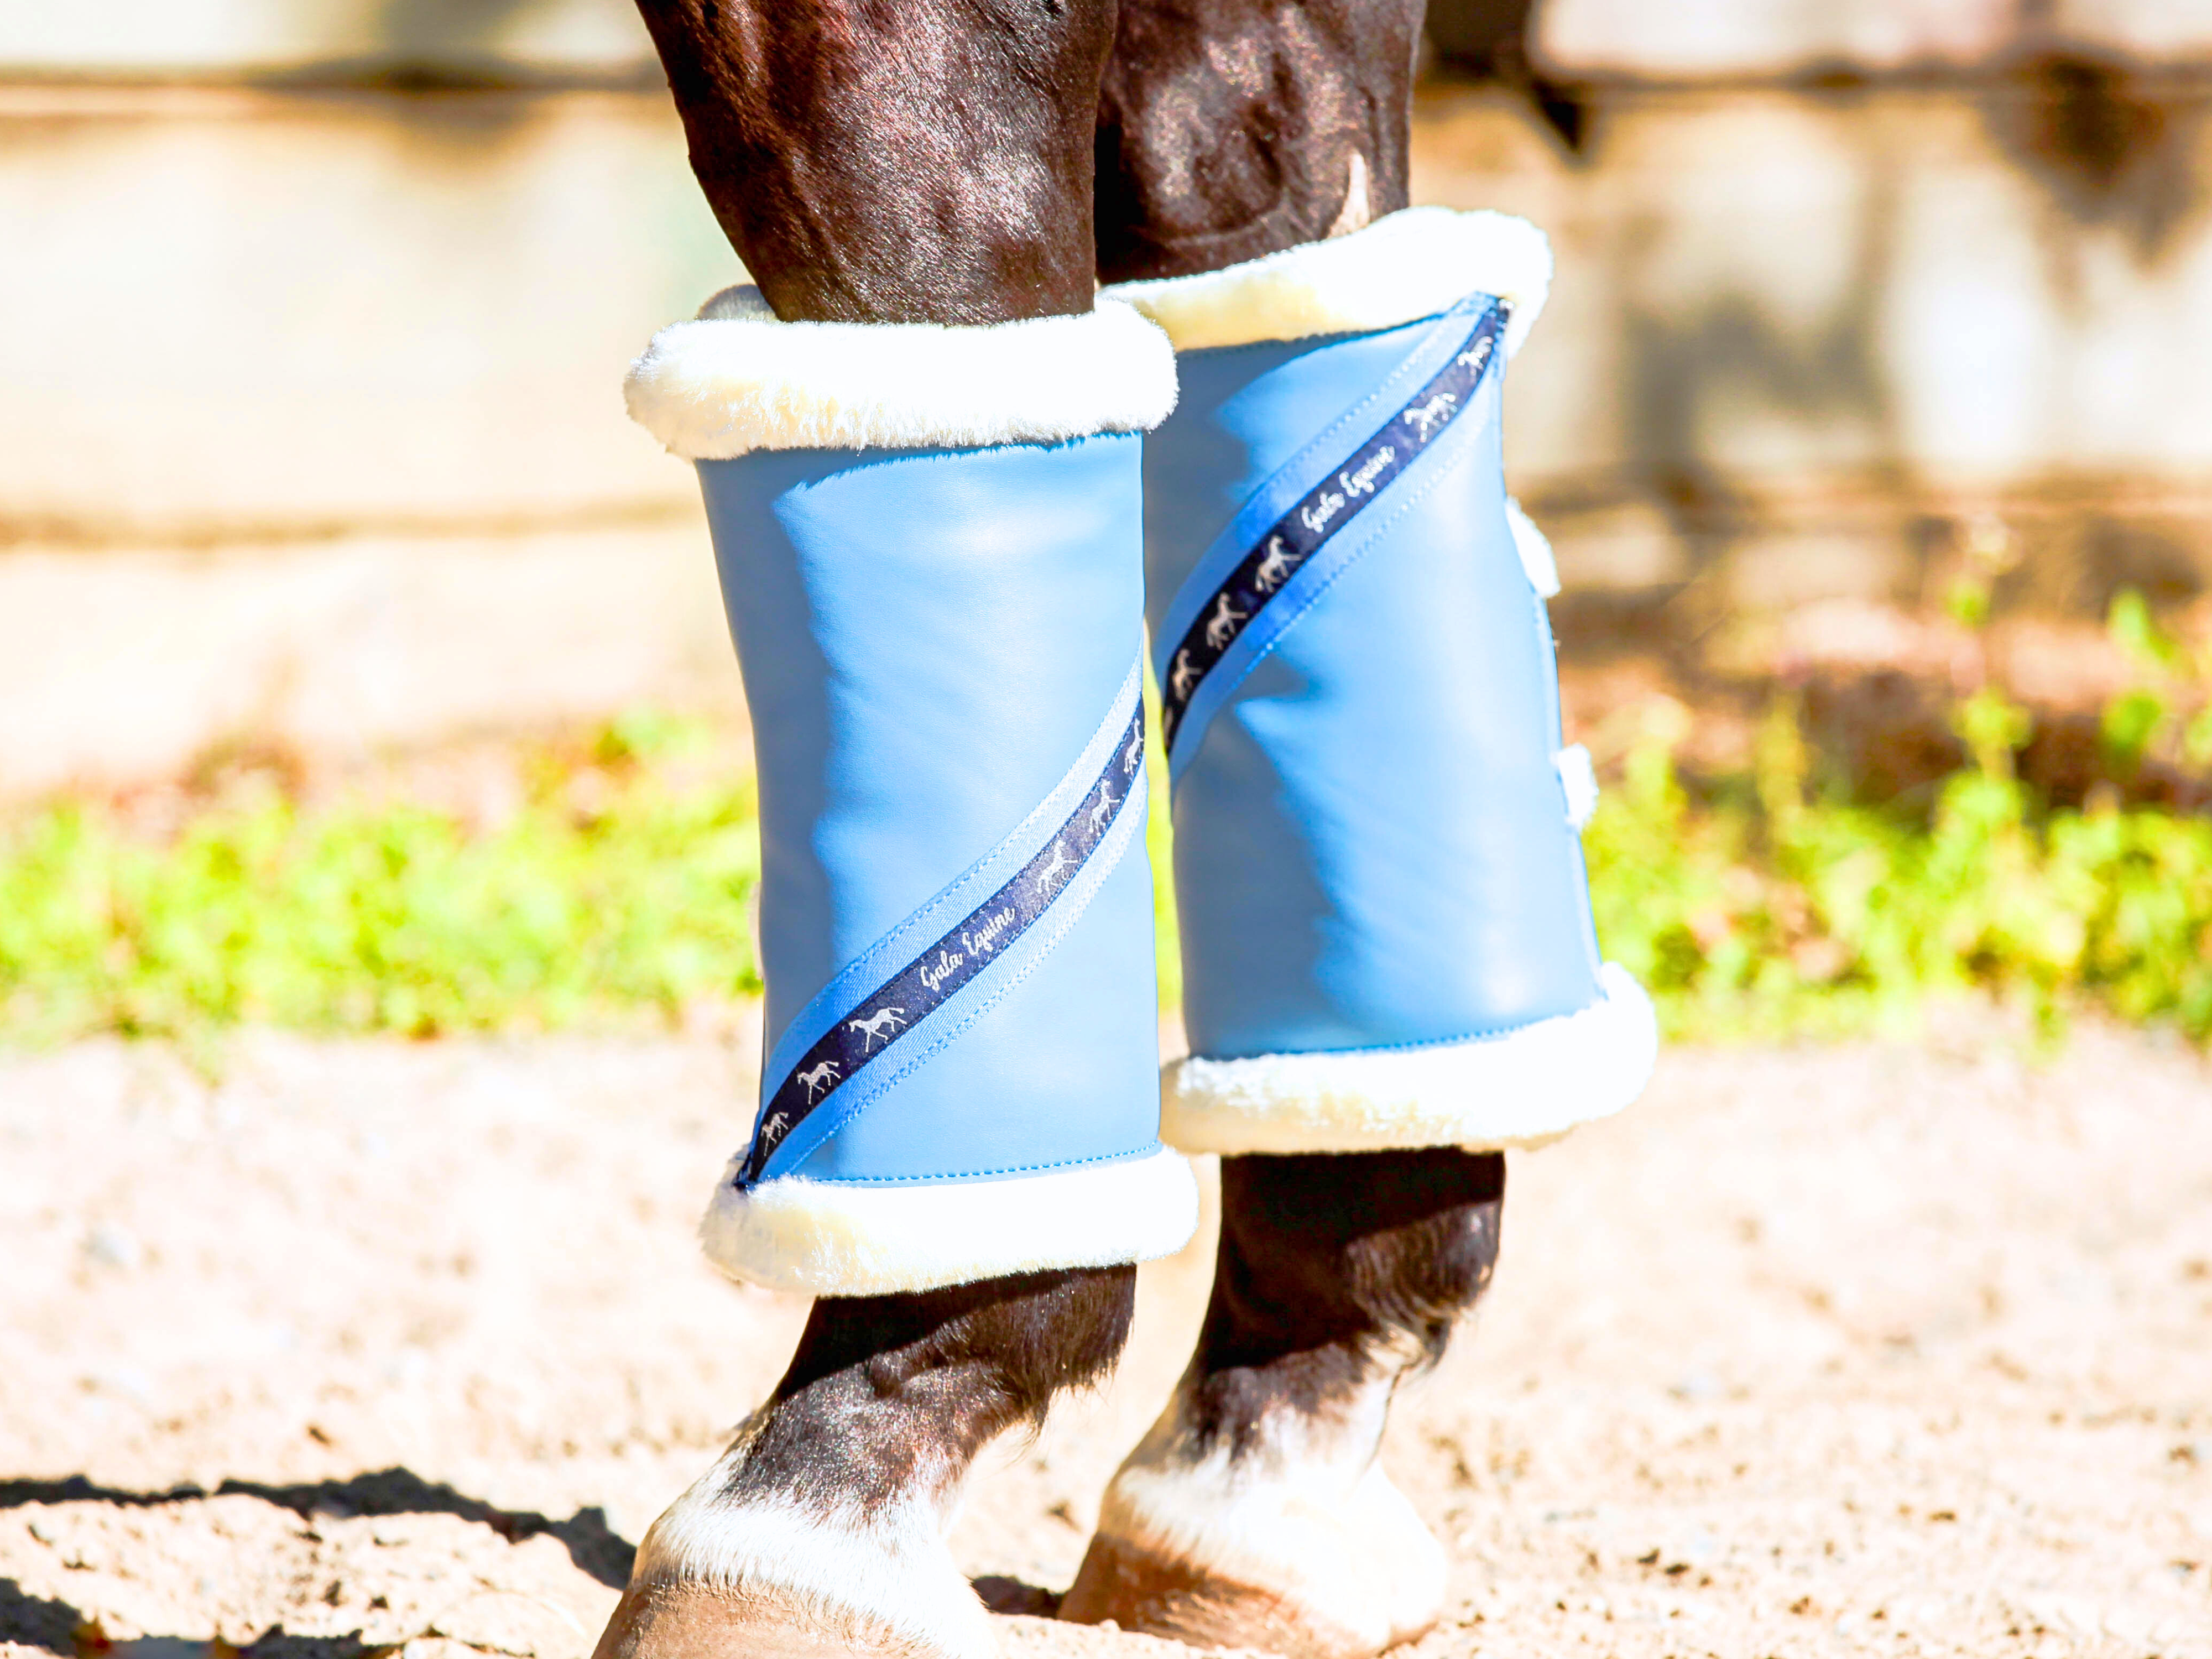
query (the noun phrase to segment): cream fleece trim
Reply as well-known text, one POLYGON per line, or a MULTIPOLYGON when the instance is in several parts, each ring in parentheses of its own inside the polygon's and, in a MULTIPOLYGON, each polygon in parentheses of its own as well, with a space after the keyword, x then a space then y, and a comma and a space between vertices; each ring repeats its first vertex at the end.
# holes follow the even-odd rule
POLYGON ((1183 1158, 1165 1149, 1126 1163, 1079 1165, 988 1181, 902 1185, 831 1182, 788 1176, 769 1180, 744 1193, 733 1187, 734 1159, 700 1228, 709 1261, 728 1275, 772 1288, 820 1294, 869 1295, 922 1290, 1019 1272, 1141 1261, 1172 1255, 1194 1235, 1198 1216, 1195 1179, 1183 1158))
POLYGON ((1505 513, 1517 556, 1529 582, 1539 596, 1547 600, 1559 595, 1561 586, 1553 551, 1548 539, 1517 501, 1509 495, 1505 502, 1505 513))
POLYGON ((1517 350, 1544 306, 1553 268, 1546 234, 1526 220, 1498 212, 1421 206, 1395 212, 1357 231, 1301 246, 1213 272, 1112 285, 1101 297, 1127 302, 1164 328, 1180 350, 1382 330, 1441 313, 1474 292, 1489 293, 1509 301, 1514 309, 1504 342, 1509 356, 1517 350))
POLYGON ((1578 744, 1566 746, 1555 753, 1554 763, 1566 802, 1567 821, 1578 832, 1585 828, 1595 813, 1601 795, 1589 753, 1585 746, 1578 744))
POLYGON ((778 322, 754 288, 728 289, 708 301, 698 319, 663 328, 632 366, 623 384, 628 412, 675 454, 688 459, 729 459, 758 449, 873 449, 1054 442, 1094 434, 1150 429, 1172 411, 1176 392, 1172 349, 1160 331, 1127 307, 1106 301, 1091 313, 979 326, 778 322))
POLYGON ((1656 1060, 1657 1032, 1650 1000, 1625 970, 1609 963, 1601 971, 1601 1000, 1581 1010, 1480 1041, 1404 1049, 1278 1054, 1233 1060, 1188 1059, 1164 1072, 1163 1139, 1186 1152, 1274 1153, 1368 1151, 1454 1145, 1483 1151, 1542 1144, 1583 1123, 1623 1109, 1641 1092, 1656 1060))

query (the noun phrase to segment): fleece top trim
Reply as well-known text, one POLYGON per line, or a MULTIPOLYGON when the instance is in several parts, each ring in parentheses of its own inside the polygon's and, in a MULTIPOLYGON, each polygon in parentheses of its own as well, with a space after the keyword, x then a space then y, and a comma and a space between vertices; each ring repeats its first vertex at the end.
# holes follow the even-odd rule
POLYGON ((1164 333, 1126 305, 1103 300, 1091 313, 974 326, 780 322, 752 287, 727 290, 709 301, 698 319, 663 328, 629 368, 623 387, 628 411, 673 454, 690 460, 727 459, 757 450, 976 447, 1010 443, 1051 443, 1100 434, 1147 430, 1166 418, 1176 398, 1172 349, 1164 333))
POLYGON ((1507 301, 1513 313, 1504 343, 1509 356, 1516 352, 1545 305, 1553 271, 1551 247, 1543 232, 1526 220, 1498 212, 1421 206, 1388 215, 1358 231, 1288 249, 1218 271, 1111 285, 1101 300, 1126 301, 1166 331, 1178 349, 1188 350, 1387 329, 1441 313, 1473 293, 1486 293, 1507 301))

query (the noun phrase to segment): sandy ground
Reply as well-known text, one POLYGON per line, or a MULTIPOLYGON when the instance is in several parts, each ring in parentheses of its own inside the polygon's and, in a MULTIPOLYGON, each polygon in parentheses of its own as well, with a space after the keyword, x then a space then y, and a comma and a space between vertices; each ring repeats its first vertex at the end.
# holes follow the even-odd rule
MULTIPOLYGON (((1415 1655, 2212 1655, 2212 1069, 2174 1044, 2092 1028, 2042 1061, 1989 1024, 1904 1045, 1668 1056, 1644 1105, 1514 1167, 1504 1267, 1479 1327, 1401 1404, 1385 1455, 1455 1556, 1452 1610, 1415 1655)), ((341 1044, 255 1036, 196 1066, 169 1049, 101 1043, 0 1062, 0 1641, 33 1651, 197 1659, 220 1644, 317 1659, 406 1643, 408 1659, 573 1659, 587 1652, 640 1534, 779 1370, 804 1304, 720 1283, 694 1255, 691 1221, 737 1131, 750 1057, 715 1042, 341 1044)), ((1111 1389, 1061 1408, 1040 1440, 999 1447, 974 1485, 955 1544, 994 1607, 1041 1612, 1073 1573, 1106 1474, 1163 1400, 1194 1328, 1206 1281, 1206 1241, 1146 1273, 1138 1339, 1111 1389)), ((1020 1656, 1172 1654, 1164 1645, 1007 1617, 1007 1647, 1020 1656)))

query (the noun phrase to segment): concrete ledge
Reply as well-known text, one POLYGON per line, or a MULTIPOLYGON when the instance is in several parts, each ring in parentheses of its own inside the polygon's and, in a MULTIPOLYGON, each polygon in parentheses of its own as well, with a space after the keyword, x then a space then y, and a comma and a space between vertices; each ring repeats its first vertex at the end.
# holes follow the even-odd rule
POLYGON ((1792 0, 1680 0, 1662 7, 1643 0, 1545 0, 1531 25, 1531 56, 1548 71, 1561 76, 1655 80, 1785 76, 1821 70, 1869 72, 1983 66, 2023 52, 2087 52, 2150 59, 2212 59, 2212 8, 2197 0, 2058 0, 2045 7, 2025 7, 2014 0, 1842 0, 1812 6, 1792 0))
POLYGON ((1571 166, 1502 94, 1439 92, 1424 100, 1415 133, 1415 198, 1524 214, 1552 235, 1559 269, 1547 315, 1510 375, 1507 458, 1515 490, 1555 544, 1566 586, 1661 588, 1718 578, 1729 603, 1784 605, 1823 593, 1873 596, 1915 586, 1960 522, 2018 519, 2026 583, 2051 602, 2097 604, 2106 578, 2176 590, 2212 584, 2212 384, 2197 368, 2212 358, 2212 218, 2172 210, 2173 183, 2212 171, 2212 126, 2169 121, 2098 183, 2036 140, 2035 110, 2021 89, 1897 88, 1829 97, 1781 89, 1602 93, 1591 155, 1571 166))
POLYGON ((666 94, 315 94, 179 88, 135 92, 87 88, 0 89, 0 313, 13 319, 0 399, 0 542, 41 537, 162 543, 240 533, 276 537, 354 523, 549 528, 580 512, 598 517, 695 509, 696 481, 624 416, 621 378, 653 331, 744 274, 699 194, 666 94))
POLYGON ((204 556, 159 550, 0 554, 0 796, 26 797, 73 785, 111 787, 173 777, 212 746, 240 738, 345 756, 603 717, 631 704, 649 703, 742 716, 743 702, 703 524, 678 522, 659 528, 501 538, 356 539, 204 556))
POLYGON ((657 65, 636 9, 625 0, 107 0, 91 5, 64 3, 13 5, 0 11, 0 64, 52 72, 105 73, 281 70, 336 62, 404 64, 478 70, 505 64, 527 70, 601 70, 657 65))

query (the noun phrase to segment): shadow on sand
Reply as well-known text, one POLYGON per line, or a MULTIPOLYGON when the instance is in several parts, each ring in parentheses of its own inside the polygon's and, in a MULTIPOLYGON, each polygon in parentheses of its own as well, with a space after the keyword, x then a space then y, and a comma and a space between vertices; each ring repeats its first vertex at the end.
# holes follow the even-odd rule
MULTIPOLYGON (((611 1528, 602 1509, 585 1507, 563 1522, 534 1512, 504 1510, 397 1467, 338 1480, 283 1486, 226 1479, 212 1492, 189 1484, 159 1492, 137 1492, 100 1486, 82 1474, 60 1480, 0 1480, 0 1510, 31 1504, 97 1503, 141 1508, 234 1494, 253 1497, 306 1516, 319 1513, 343 1518, 441 1513, 484 1524, 512 1542, 549 1534, 562 1543, 578 1570, 617 1590, 627 1583, 636 1548, 611 1528)), ((14 1580, 0 1577, 0 1642, 16 1643, 81 1659, 360 1659, 385 1650, 356 1635, 301 1637, 276 1626, 243 1647, 204 1638, 157 1636, 124 1641, 109 1639, 94 1618, 67 1602, 32 1595, 14 1580)))
MULTIPOLYGON (((485 1525, 512 1542, 549 1534, 562 1543, 578 1570, 617 1590, 627 1585, 636 1547, 610 1528, 603 1509, 587 1506, 562 1522, 536 1512, 505 1510, 397 1467, 344 1479, 282 1486, 227 1479, 211 1492, 191 1484, 152 1492, 103 1486, 80 1474, 59 1480, 0 1480, 0 1510, 32 1504, 96 1503, 140 1508, 235 1494, 256 1498, 307 1517, 319 1513, 343 1518, 441 1513, 485 1525)), ((275 1626, 240 1647, 204 1638, 157 1636, 118 1642, 105 1636, 95 1619, 70 1603, 31 1594, 13 1579, 0 1578, 0 1642, 18 1644, 79 1659, 364 1659, 392 1650, 354 1635, 307 1638, 275 1626)), ((1054 1617, 1060 1597, 1053 1591, 1006 1576, 988 1575, 972 1581, 978 1596, 993 1613, 1054 1617)))
POLYGON ((603 1509, 585 1507, 563 1522, 534 1512, 504 1510, 396 1466, 340 1480, 282 1486, 226 1479, 211 1492, 191 1484, 151 1493, 100 1486, 81 1474, 58 1480, 0 1480, 0 1510, 32 1504, 94 1502, 138 1508, 234 1494, 253 1497, 305 1516, 319 1512, 343 1518, 441 1513, 486 1525, 511 1542, 546 1534, 562 1542, 577 1568, 608 1587, 621 1589, 628 1582, 636 1547, 610 1528, 603 1509))

